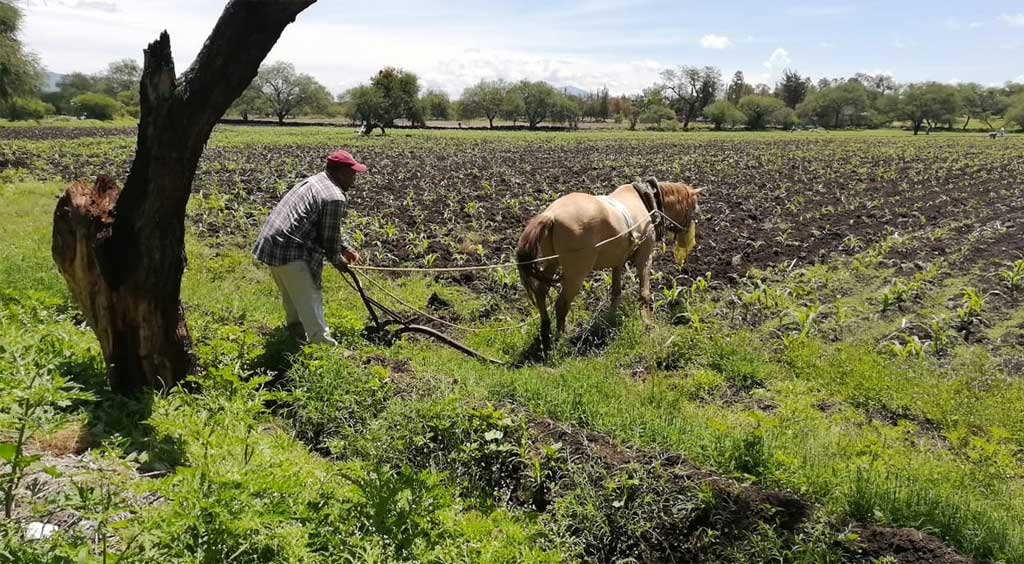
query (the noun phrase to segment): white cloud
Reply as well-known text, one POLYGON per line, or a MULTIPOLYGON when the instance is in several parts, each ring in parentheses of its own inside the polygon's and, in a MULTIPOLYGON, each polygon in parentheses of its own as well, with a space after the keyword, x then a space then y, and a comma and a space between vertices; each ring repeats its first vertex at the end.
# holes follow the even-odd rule
POLYGON ((702 37, 700 41, 701 46, 708 49, 725 49, 733 45, 732 41, 726 36, 721 36, 714 34, 709 34, 702 37))
POLYGON ((999 19, 1009 26, 1016 27, 1024 27, 1024 13, 1018 13, 1016 14, 1002 14, 999 19))
POLYGON ((835 44, 831 42, 825 41, 824 41, 820 43, 819 42, 819 46, 826 49, 830 49, 835 47, 835 44))
POLYGON ((770 71, 775 71, 780 70, 790 63, 791 59, 787 50, 781 47, 775 49, 768 59, 762 65, 770 71))
POLYGON ((1013 79, 1013 82, 1017 83, 1024 84, 1024 74, 1023 74, 1013 79))
POLYGON ((968 28, 971 29, 978 29, 984 26, 982 22, 979 22, 975 21, 977 22, 972 22, 968 24, 968 28))

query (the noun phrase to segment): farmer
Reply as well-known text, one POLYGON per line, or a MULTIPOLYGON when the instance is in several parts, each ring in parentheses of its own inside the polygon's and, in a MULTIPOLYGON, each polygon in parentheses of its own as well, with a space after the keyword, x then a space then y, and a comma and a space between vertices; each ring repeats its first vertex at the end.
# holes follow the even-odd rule
POLYGON ((321 287, 321 274, 325 258, 336 268, 343 272, 349 264, 358 262, 359 256, 341 231, 348 204, 346 193, 355 184, 356 175, 367 172, 367 167, 356 161, 349 152, 338 150, 330 154, 326 161, 325 170, 298 183, 287 193, 272 211, 263 227, 253 250, 253 256, 259 261, 269 266, 274 280, 281 293, 289 332, 297 339, 304 337, 308 343, 338 344, 331 336, 325 319, 321 287))

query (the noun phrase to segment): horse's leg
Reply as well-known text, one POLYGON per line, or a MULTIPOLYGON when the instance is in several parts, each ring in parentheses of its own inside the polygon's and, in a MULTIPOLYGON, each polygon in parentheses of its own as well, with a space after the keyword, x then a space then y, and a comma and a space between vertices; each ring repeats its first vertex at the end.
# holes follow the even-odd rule
POLYGON ((608 315, 609 321, 614 321, 616 315, 621 302, 623 277, 625 269, 624 267, 617 267, 612 270, 611 302, 611 306, 608 315))
POLYGON ((652 325, 654 320, 652 302, 651 279, 651 267, 653 252, 653 245, 648 250, 641 249, 635 259, 635 264, 639 281, 639 295, 642 306, 642 314, 645 324, 652 325))
POLYGON ((563 270, 563 279, 561 291, 556 302, 556 320, 557 324, 556 331, 557 336, 560 337, 564 332, 566 318, 572 302, 582 288, 584 281, 589 270, 585 271, 575 272, 567 270, 563 270))
POLYGON ((549 286, 541 281, 534 289, 534 300, 539 310, 540 318, 540 328, 542 353, 546 355, 550 354, 552 349, 551 344, 551 322, 546 301, 547 301, 549 286))

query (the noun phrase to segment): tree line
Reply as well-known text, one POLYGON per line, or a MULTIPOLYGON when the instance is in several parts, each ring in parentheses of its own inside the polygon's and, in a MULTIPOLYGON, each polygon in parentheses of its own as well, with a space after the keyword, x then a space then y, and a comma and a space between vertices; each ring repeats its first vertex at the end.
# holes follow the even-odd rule
MULTIPOLYGON (((542 81, 483 80, 463 90, 460 98, 452 101, 444 91, 433 89, 422 91, 419 79, 413 72, 392 67, 383 68, 365 83, 335 96, 312 76, 297 72, 292 63, 280 62, 262 65, 257 76, 229 110, 244 119, 274 117, 279 123, 298 115, 342 116, 361 125, 363 131, 384 130, 402 119, 412 125, 425 125, 428 120, 459 120, 486 119, 490 128, 499 120, 533 129, 552 122, 574 128, 583 120, 620 122, 635 130, 641 123, 652 129, 687 129, 695 122, 709 123, 716 129, 744 128, 753 130, 807 126, 832 129, 884 127, 904 122, 915 132, 968 127, 973 120, 993 129, 993 118, 1024 129, 1024 84, 1009 83, 995 88, 974 83, 948 84, 933 82, 899 84, 890 75, 859 73, 849 78, 824 78, 814 81, 788 68, 774 86, 749 84, 738 70, 727 84, 716 66, 683 66, 662 71, 658 81, 632 96, 611 96, 606 88, 582 96, 572 95, 542 81)), ((39 119, 55 113, 107 120, 120 115, 138 116, 141 67, 134 59, 124 59, 110 63, 104 71, 94 74, 75 72, 62 77, 53 92, 42 92, 44 74, 38 58, 24 49, 17 36, 21 21, 20 10, 10 2, 0 1, 0 115, 9 119, 39 119)))

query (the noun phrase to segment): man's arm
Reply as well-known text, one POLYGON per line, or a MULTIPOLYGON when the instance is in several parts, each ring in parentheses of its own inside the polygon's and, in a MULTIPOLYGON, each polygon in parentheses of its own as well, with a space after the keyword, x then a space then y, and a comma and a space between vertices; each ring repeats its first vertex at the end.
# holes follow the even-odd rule
POLYGON ((347 203, 343 200, 329 200, 322 203, 319 226, 320 231, 319 236, 326 258, 334 266, 340 270, 345 270, 348 264, 357 261, 360 256, 354 250, 351 243, 341 230, 347 211, 347 203))

